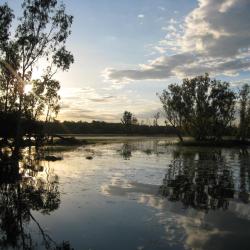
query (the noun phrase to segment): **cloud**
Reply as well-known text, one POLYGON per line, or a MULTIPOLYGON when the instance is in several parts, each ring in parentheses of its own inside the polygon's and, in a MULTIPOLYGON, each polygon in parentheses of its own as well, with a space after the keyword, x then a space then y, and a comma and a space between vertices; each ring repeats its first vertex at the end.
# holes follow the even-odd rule
POLYGON ((114 96, 105 96, 101 98, 90 98, 89 100, 93 102, 97 102, 102 103, 108 102, 116 97, 114 96))
POLYGON ((145 109, 148 112, 155 109, 161 105, 158 101, 149 100, 136 94, 129 91, 123 91, 121 94, 120 91, 116 89, 95 89, 91 87, 79 88, 69 88, 63 87, 60 92, 61 98, 61 109, 58 118, 60 120, 79 120, 90 121, 95 120, 113 122, 119 122, 124 111, 125 110, 130 110, 140 119, 144 118, 143 113, 144 115, 145 109))
POLYGON ((139 14, 137 17, 141 19, 143 19, 145 17, 144 14, 139 14))
POLYGON ((117 70, 110 68, 111 69, 106 69, 105 73, 106 79, 112 79, 116 81, 117 82, 127 82, 133 80, 145 80, 152 79, 159 80, 168 78, 176 75, 174 71, 172 71, 180 65, 179 61, 180 62, 184 65, 196 62, 195 61, 195 57, 188 53, 181 53, 183 54, 178 54, 171 56, 164 56, 160 57, 146 65, 141 65, 139 69, 131 70, 117 70))
POLYGON ((157 51, 162 55, 154 60, 130 69, 115 69, 107 68, 104 75, 106 79, 115 82, 113 83, 129 82, 133 80, 160 80, 172 77, 183 77, 197 75, 207 72, 213 75, 223 74, 226 75, 236 75, 242 71, 250 71, 250 17, 249 13, 250 9, 250 0, 199 0, 197 7, 187 15, 182 23, 174 19, 170 19, 167 26, 163 28, 167 33, 166 37, 160 41, 154 48, 157 51))
POLYGON ((102 121, 107 121, 111 122, 118 119, 119 118, 118 116, 111 113, 102 113, 102 114, 91 111, 77 110, 73 110, 71 111, 67 111, 62 114, 60 114, 60 120, 65 120, 63 119, 70 120, 74 120, 91 121, 95 120, 102 121))
POLYGON ((250 17, 249 13, 250 7, 250 2, 247 0, 199 0, 199 7, 192 11, 185 19, 185 32, 181 42, 184 50, 200 51, 205 55, 216 57, 230 57, 240 55, 242 50, 249 50, 250 42, 250 17))
POLYGON ((98 93, 96 89, 89 87, 84 88, 62 88, 60 92, 61 97, 61 110, 58 118, 61 120, 67 119, 76 120, 85 120, 89 121, 94 120, 103 120, 112 121, 118 119, 118 114, 112 114, 112 110, 103 110, 103 103, 112 105, 116 98, 112 95, 107 95, 107 93, 103 92, 98 93))
MULTIPOLYGON (((128 196, 129 197, 133 195, 133 199, 137 201, 138 203, 143 204, 158 210, 156 214, 159 222, 165 229, 165 235, 163 236, 171 246, 182 244, 184 249, 206 249, 207 245, 209 245, 217 238, 222 238, 228 241, 232 235, 237 230, 235 226, 227 225, 227 216, 222 216, 219 220, 215 217, 210 217, 203 211, 194 210, 189 209, 189 210, 184 209, 178 202, 169 202, 165 199, 161 199, 155 195, 159 186, 150 184, 122 181, 120 179, 114 177, 109 185, 107 184, 102 185, 101 190, 104 195, 128 196), (226 225, 224 227, 220 225, 226 225)), ((237 211, 242 211, 241 204, 235 203, 231 212, 237 211), (240 205, 239 209, 237 210, 237 205, 240 205)), ((248 211, 245 205, 244 210, 245 211, 240 213, 245 217, 248 211)), ((241 219, 235 218, 235 223, 240 223, 241 219)), ((138 151, 138 148, 133 149, 138 151)))
POLYGON ((161 6, 158 6, 158 9, 162 11, 165 11, 166 10, 165 7, 161 6))

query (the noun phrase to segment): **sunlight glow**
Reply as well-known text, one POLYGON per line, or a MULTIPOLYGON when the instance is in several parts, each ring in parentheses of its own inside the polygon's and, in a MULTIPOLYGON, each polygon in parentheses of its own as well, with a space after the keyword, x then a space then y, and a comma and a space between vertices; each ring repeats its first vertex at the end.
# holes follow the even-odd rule
POLYGON ((29 83, 25 85, 24 88, 24 94, 26 94, 26 95, 30 93, 31 92, 33 87, 32 84, 29 83))

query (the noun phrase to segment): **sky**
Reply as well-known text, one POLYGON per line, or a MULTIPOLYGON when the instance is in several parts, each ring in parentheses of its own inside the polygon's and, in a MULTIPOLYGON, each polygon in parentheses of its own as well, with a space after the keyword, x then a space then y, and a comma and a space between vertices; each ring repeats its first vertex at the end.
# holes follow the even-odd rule
MULTIPOLYGON (((161 110, 161 105, 156 93, 160 93, 171 83, 179 83, 184 78, 203 74, 207 71, 211 77, 231 82, 236 89, 243 83, 250 81, 250 0, 93 0, 65 0, 67 12, 74 16, 72 34, 67 43, 67 47, 74 54, 75 62, 68 72, 60 72, 54 77, 61 82, 61 110, 57 119, 64 120, 76 120, 88 121, 97 120, 111 122, 120 121, 123 112, 127 110, 135 114, 140 119, 149 124, 155 113, 161 110)), ((9 5, 19 13, 21 0, 8 0, 9 5)), ((1 3, 6 1, 0 0, 1 3)))

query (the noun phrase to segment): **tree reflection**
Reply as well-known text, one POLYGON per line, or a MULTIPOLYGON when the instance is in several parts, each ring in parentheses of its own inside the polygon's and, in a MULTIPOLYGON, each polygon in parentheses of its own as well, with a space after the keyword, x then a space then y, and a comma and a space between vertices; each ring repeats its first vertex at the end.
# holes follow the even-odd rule
POLYGON ((52 169, 49 167, 43 168, 40 161, 36 160, 36 155, 31 153, 31 151, 22 153, 22 159, 18 161, 18 157, 14 157, 5 152, 1 151, 0 156, 0 249, 8 249, 12 248, 17 249, 35 249, 38 243, 32 239, 32 235, 28 228, 30 222, 31 223, 35 224, 42 238, 44 249, 71 249, 69 243, 65 242, 59 245, 48 235, 36 219, 32 213, 32 211, 38 211, 44 214, 48 214, 58 208, 60 203, 60 195, 58 187, 58 176, 54 174, 52 169))
POLYGON ((168 169, 164 179, 163 184, 160 188, 160 193, 171 201, 181 201, 185 208, 192 207, 196 209, 208 211, 210 209, 227 209, 229 205, 229 199, 234 198, 235 191, 232 173, 225 163, 224 158, 220 151, 216 152, 201 152, 197 153, 187 152, 175 152, 175 159, 168 169))
POLYGON ((128 160, 133 157, 133 153, 137 152, 142 153, 148 155, 146 156, 154 155, 158 156, 164 152, 161 151, 162 149, 165 150, 163 147, 165 146, 159 144, 160 141, 158 140, 154 140, 152 141, 142 141, 126 142, 122 144, 120 150, 119 148, 118 152, 121 156, 123 159, 128 160))
POLYGON ((132 157, 132 153, 133 149, 132 144, 126 143, 124 143, 121 148, 120 153, 120 155, 124 158, 122 159, 128 160, 132 157))
POLYGON ((249 158, 249 154, 247 150, 241 150, 239 154, 240 172, 240 188, 239 197, 244 203, 248 203, 249 201, 250 180, 250 171, 249 158))

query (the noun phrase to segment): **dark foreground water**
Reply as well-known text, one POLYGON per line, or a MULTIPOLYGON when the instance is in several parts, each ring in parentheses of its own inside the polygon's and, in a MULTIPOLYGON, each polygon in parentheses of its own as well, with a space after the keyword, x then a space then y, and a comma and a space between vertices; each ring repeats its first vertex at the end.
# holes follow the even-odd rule
MULTIPOLYGON (((250 249, 250 210, 249 199, 250 177, 250 151, 241 149, 199 148, 168 146, 164 140, 120 142, 76 148, 63 148, 50 154, 64 157, 61 161, 51 162, 35 159, 38 155, 30 155, 27 149, 24 153, 24 158, 19 164, 19 176, 7 175, 0 172, 0 249, 64 249, 71 249, 111 250, 206 249, 237 249, 241 250, 250 249)), ((2 156, 0 166, 8 166, 8 161, 2 156)))

